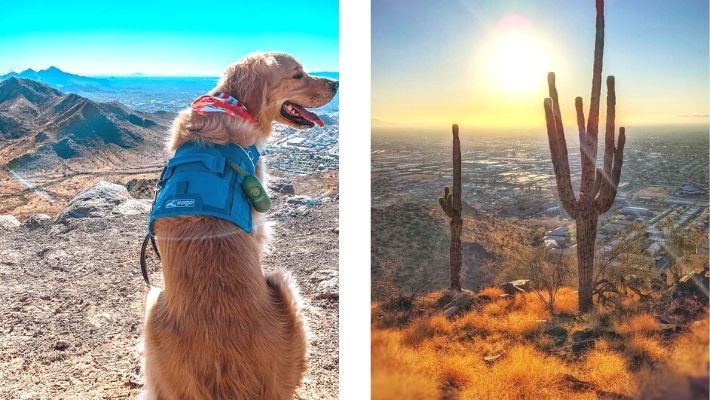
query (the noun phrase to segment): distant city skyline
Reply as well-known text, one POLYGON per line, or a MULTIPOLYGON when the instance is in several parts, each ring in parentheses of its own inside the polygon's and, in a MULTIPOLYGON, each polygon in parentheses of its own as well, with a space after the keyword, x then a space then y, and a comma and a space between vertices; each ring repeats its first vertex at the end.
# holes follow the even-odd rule
MULTIPOLYGON (((372 8, 372 116, 374 130, 398 129, 407 127, 444 128, 456 121, 463 127, 492 129, 544 127, 543 99, 547 96, 546 75, 549 70, 556 73, 563 118, 576 135, 574 97, 583 96, 586 116, 589 105, 594 45, 595 17, 594 0, 545 0, 530 2, 511 0, 464 0, 434 3, 418 0, 405 4, 392 0, 374 0, 372 8)), ((607 0, 603 76, 615 75, 617 94, 617 125, 633 126, 667 124, 707 124, 709 101, 708 56, 708 2, 703 0, 670 2, 659 0, 607 0)), ((602 89, 602 125, 604 116, 606 89, 602 89)))
POLYGON ((82 0, 69 3, 41 1, 33 2, 8 2, 0 15, 0 75, 30 69, 38 70, 55 66, 67 72, 88 76, 99 76, 143 74, 150 76, 219 76, 227 66, 248 53, 255 51, 283 51, 292 54, 310 71, 338 71, 338 0, 317 0, 305 7, 293 7, 292 2, 280 1, 269 2, 268 6, 248 2, 204 4, 189 2, 164 1, 142 2, 131 0, 120 3, 99 3, 82 0))

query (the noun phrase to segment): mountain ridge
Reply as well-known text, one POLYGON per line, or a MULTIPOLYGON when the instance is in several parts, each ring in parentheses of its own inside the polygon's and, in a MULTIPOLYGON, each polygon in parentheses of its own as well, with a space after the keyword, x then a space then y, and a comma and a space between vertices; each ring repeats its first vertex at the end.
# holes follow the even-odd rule
POLYGON ((0 82, 0 164, 22 169, 35 169, 59 165, 61 161, 83 155, 95 158, 113 145, 123 149, 135 148, 146 141, 150 151, 161 151, 163 129, 155 129, 169 123, 167 115, 149 114, 132 110, 117 102, 100 103, 75 94, 65 94, 43 83, 28 79, 12 77, 0 82), (40 160, 47 161, 33 165, 40 160))
POLYGON ((51 66, 46 69, 36 71, 30 68, 18 73, 13 71, 0 76, 0 81, 12 78, 20 78, 29 79, 48 84, 56 88, 64 89, 65 88, 74 90, 79 89, 97 88, 99 86, 105 85, 109 82, 105 79, 85 76, 66 72, 54 66, 51 66))

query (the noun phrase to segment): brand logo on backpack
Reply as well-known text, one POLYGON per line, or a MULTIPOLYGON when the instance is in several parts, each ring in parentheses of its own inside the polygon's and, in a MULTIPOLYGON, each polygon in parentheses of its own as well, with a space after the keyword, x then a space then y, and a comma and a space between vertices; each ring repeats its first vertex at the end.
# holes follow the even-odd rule
POLYGON ((175 200, 170 200, 165 203, 165 208, 191 208, 195 207, 195 200, 193 199, 179 199, 175 200))

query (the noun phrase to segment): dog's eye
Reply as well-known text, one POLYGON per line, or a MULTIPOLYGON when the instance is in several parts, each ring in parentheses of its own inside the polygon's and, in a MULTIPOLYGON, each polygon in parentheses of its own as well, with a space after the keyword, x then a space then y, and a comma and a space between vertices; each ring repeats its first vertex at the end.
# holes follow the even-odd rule
POLYGON ((292 76, 294 77, 292 78, 297 79, 302 79, 304 75, 303 73, 298 73, 292 76))

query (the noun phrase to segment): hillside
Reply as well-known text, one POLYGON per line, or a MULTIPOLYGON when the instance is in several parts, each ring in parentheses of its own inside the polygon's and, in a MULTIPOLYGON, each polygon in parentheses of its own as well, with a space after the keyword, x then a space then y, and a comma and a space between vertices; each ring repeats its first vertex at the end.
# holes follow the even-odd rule
POLYGON ((164 129, 168 122, 164 116, 157 114, 146 114, 130 110, 119 103, 97 103, 74 94, 64 94, 44 84, 35 81, 13 77, 0 83, 0 165, 15 170, 45 170, 62 165, 62 161, 83 156, 101 157, 103 152, 136 147, 142 153, 159 150, 164 129))
MULTIPOLYGON (((412 292, 422 293, 447 287, 449 283, 449 220, 438 205, 417 203, 398 203, 382 208, 371 208, 372 260, 372 281, 376 285, 383 282, 394 286, 405 294, 412 292)), ((500 220, 484 214, 472 207, 465 206, 463 213, 462 251, 463 255, 463 286, 467 288, 478 288, 493 284, 501 270, 501 263, 510 256, 528 247, 533 235, 532 228, 506 220, 500 220)), ((388 297, 380 289, 373 291, 373 298, 388 297)))
MULTIPOLYGON (((577 292, 567 287, 560 290, 553 316, 533 292, 505 295, 499 287, 491 287, 474 294, 474 301, 469 310, 450 319, 441 314, 441 305, 447 301, 448 293, 436 292, 415 298, 413 303, 374 303, 372 309, 372 400, 532 400, 545 399, 606 400, 696 400, 708 398, 709 366, 708 334, 709 330, 706 297, 679 292, 672 287, 667 287, 670 303, 664 304, 664 294, 655 293, 650 304, 636 296, 625 296, 623 310, 616 314, 598 307, 593 314, 577 315, 577 292)), ((707 292, 707 275, 704 284, 707 292)))
POLYGON ((117 102, 98 103, 74 94, 64 94, 40 82, 12 77, 0 82, 0 201, 0 213, 13 213, 20 218, 36 212, 55 213, 79 190, 105 177, 138 177, 159 172, 163 162, 163 144, 171 117, 164 113, 149 114, 134 111, 117 102))
MULTIPOLYGON (((141 276, 138 259, 151 200, 131 198, 125 187, 102 181, 78 195, 55 217, 35 214, 20 224, 9 216, 0 216, 0 274, 3 278, 3 290, 0 294, 0 362, 0 398, 45 399, 135 399, 141 391, 144 377, 141 367, 139 338, 142 332, 143 299, 147 290, 141 276)), ((332 190, 337 193, 337 178, 313 174, 309 177, 293 177, 292 187, 297 195, 273 194, 274 206, 269 215, 273 225, 271 251, 262 258, 265 272, 283 268, 292 273, 299 285, 310 330, 310 360, 304 383, 298 392, 297 399, 337 399, 338 386, 338 200, 327 197, 305 203, 311 198, 332 190)), ((148 264, 153 271, 151 279, 158 287, 162 283, 155 258, 151 255, 148 264)))

